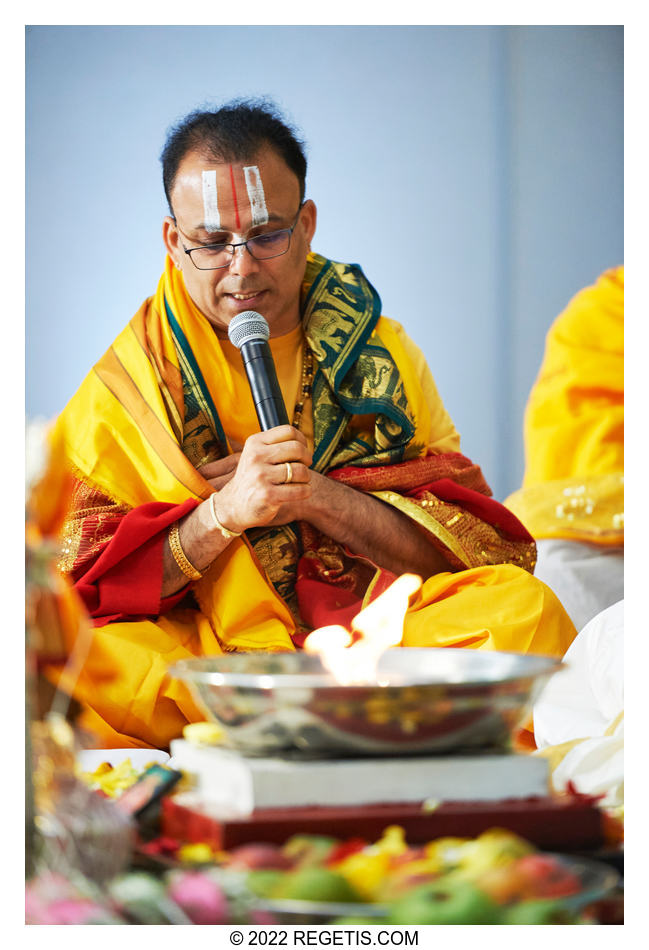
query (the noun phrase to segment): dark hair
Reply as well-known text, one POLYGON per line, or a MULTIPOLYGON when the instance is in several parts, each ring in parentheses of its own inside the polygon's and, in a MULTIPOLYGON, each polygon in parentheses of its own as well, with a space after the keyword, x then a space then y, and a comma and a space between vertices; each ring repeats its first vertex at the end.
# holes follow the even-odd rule
POLYGON ((160 158, 162 164, 164 189, 171 214, 173 213, 170 196, 181 161, 189 151, 197 150, 212 160, 223 162, 241 161, 252 158, 264 146, 273 147, 297 177, 300 185, 300 202, 304 200, 307 163, 304 144, 298 137, 295 130, 284 120, 275 104, 267 99, 238 99, 227 103, 216 111, 194 110, 169 130, 160 158))

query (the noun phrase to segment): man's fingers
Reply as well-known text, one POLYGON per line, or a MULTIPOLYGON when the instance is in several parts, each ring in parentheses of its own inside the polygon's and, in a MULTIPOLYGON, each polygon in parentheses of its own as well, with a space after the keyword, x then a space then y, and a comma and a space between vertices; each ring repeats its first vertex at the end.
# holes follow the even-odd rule
POLYGON ((272 482, 277 485, 304 484, 310 482, 310 470, 305 464, 295 461, 284 461, 271 466, 272 470, 271 477, 272 482))
MULTIPOLYGON (((310 465, 312 461, 312 455, 305 443, 296 439, 285 440, 267 443, 262 440, 258 434, 248 439, 241 456, 242 460, 241 465, 246 466, 250 464, 261 465, 275 465, 287 462, 299 462, 306 466, 310 465)), ((268 431, 279 431, 279 429, 268 431)))
POLYGON ((204 478, 209 479, 231 474, 236 468, 240 457, 240 453, 235 453, 223 458, 210 462, 198 467, 198 470, 204 478))
POLYGON ((305 446, 308 444, 306 438, 300 430, 291 425, 281 425, 265 431, 258 435, 264 443, 268 445, 291 441, 299 441, 305 446))
POLYGON ((306 445, 301 443, 296 440, 290 440, 275 444, 267 450, 267 460, 272 464, 280 464, 286 462, 299 462, 307 466, 311 464, 312 460, 312 456, 306 445))

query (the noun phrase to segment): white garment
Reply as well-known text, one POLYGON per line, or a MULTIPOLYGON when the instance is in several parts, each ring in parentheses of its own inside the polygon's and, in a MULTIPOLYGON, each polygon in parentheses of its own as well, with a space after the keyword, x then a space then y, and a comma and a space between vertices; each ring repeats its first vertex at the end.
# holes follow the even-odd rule
POLYGON ((613 806, 623 805, 624 771, 623 753, 624 747, 624 601, 622 600, 600 613, 580 631, 563 658, 565 668, 552 676, 541 693, 533 708, 535 740, 539 749, 581 739, 563 758, 552 774, 552 784, 556 790, 563 790, 571 780, 580 792, 590 794, 606 794, 602 804, 613 806))
POLYGON ((534 575, 548 585, 559 598, 578 631, 603 610, 624 598, 624 548, 619 546, 609 548, 584 542, 561 539, 537 539, 537 562, 534 575))

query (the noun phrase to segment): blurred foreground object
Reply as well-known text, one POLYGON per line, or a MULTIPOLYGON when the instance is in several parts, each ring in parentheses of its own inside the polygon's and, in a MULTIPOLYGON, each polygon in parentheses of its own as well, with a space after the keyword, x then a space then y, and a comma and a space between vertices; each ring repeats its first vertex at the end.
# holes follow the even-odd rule
POLYGON ((548 334, 543 362, 526 407, 524 428, 526 467, 522 487, 504 502, 520 518, 537 542, 538 558, 535 575, 550 586, 559 597, 578 630, 603 609, 623 598, 624 532, 624 268, 620 267, 602 273, 596 283, 578 293, 554 322, 548 334))
MULTIPOLYGON (((85 610, 77 594, 56 568, 59 552, 59 532, 66 514, 71 486, 71 480, 63 463, 62 444, 45 421, 37 420, 26 425, 26 525, 25 546, 26 568, 26 648, 27 696, 32 719, 40 719, 51 709, 55 694, 55 687, 51 681, 63 669, 80 635, 91 636, 91 630, 85 610)), ((75 707, 69 705, 71 700, 61 698, 70 716, 74 716, 75 707)))
POLYGON ((551 678, 541 693, 532 710, 538 754, 550 761, 552 785, 555 791, 564 791, 571 784, 582 794, 603 795, 600 805, 609 809, 619 818, 623 818, 624 796, 624 602, 620 601, 602 612, 587 624, 574 641, 564 657, 565 669, 551 678))
POLYGON ((73 680, 76 664, 83 661, 93 632, 80 599, 56 567, 59 551, 58 536, 69 502, 70 479, 62 462, 61 445, 45 422, 28 423, 26 431, 26 589, 26 862, 28 875, 54 869, 68 876, 82 875, 100 883, 123 869, 130 856, 132 844, 132 822, 107 801, 92 793, 74 774, 78 739, 72 727, 79 707, 55 685, 64 669, 73 680))
POLYGON ((99 891, 78 880, 74 889, 59 875, 49 873, 29 883, 27 894, 27 923, 103 923, 227 925, 356 924, 574 924, 598 922, 594 904, 612 893, 620 882, 618 871, 592 860, 539 852, 527 839, 495 826, 474 837, 443 836, 416 844, 410 843, 401 825, 387 825, 376 838, 339 838, 323 835, 291 834, 280 845, 257 842, 213 855, 204 866, 158 864, 155 873, 134 869, 116 877, 99 891))
POLYGON ((134 841, 134 826, 130 818, 117 808, 114 802, 92 791, 75 773, 76 745, 73 729, 59 714, 49 714, 46 721, 31 723, 35 823, 37 834, 34 865, 39 873, 57 871, 72 880, 79 877, 101 885, 125 869, 130 860, 134 841))

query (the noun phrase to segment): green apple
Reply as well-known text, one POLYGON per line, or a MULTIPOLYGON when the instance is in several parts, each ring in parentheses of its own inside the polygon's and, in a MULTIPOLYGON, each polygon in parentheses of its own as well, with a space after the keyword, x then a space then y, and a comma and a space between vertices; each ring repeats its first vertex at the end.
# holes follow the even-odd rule
POLYGON ((332 851, 338 844, 337 839, 331 837, 314 835, 294 835, 286 841, 282 848, 282 853, 292 861, 294 867, 312 866, 324 864, 332 851))
POLYGON ((275 869, 257 869, 248 872, 246 876, 246 883, 251 892, 259 897, 270 897, 274 890, 278 887, 286 872, 275 869))
POLYGON ((505 911, 503 923, 514 925, 565 924, 575 923, 575 915, 564 908, 560 900, 552 899, 525 900, 514 905, 505 911))
POLYGON ((364 902, 364 898, 352 887, 343 875, 327 868, 319 867, 305 867, 284 874, 277 888, 273 890, 272 896, 277 899, 353 903, 364 902))
POLYGON ((456 880, 431 882, 418 887, 393 904, 386 923, 403 925, 450 924, 496 924, 501 922, 501 909, 474 885, 467 881, 456 880))

